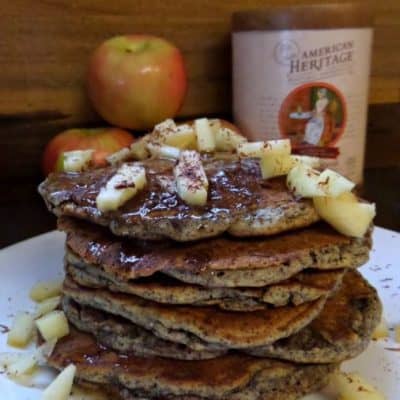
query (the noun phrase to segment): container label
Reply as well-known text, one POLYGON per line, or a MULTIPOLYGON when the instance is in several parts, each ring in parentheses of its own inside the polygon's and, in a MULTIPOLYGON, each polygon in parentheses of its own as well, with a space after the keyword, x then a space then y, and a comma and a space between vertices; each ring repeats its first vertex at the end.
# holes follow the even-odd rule
POLYGON ((260 31, 238 32, 233 33, 233 85, 234 101, 233 108, 235 120, 238 125, 251 140, 286 138, 290 138, 294 153, 318 156, 324 158, 324 164, 339 171, 357 183, 361 182, 364 156, 366 120, 368 101, 368 85, 372 31, 369 27, 352 29, 274 31, 270 32, 260 31))

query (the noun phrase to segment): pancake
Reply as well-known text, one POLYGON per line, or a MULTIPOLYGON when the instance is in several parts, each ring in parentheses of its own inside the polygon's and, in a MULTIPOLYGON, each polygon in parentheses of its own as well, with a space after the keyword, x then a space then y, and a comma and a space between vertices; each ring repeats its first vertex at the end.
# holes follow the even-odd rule
POLYGON ((90 170, 80 173, 52 173, 38 188, 50 211, 58 216, 67 215, 88 220, 100 225, 108 226, 115 235, 154 240, 168 238, 178 241, 188 241, 217 236, 224 232, 228 231, 237 236, 270 235, 288 230, 307 226, 317 221, 319 218, 311 202, 306 199, 297 199, 287 188, 284 178, 271 179, 267 182, 261 179, 260 168, 257 160, 228 161, 220 160, 204 160, 203 165, 209 181, 208 200, 206 205, 202 207, 186 205, 176 193, 173 177, 174 160, 151 159, 138 163, 146 167, 147 183, 145 188, 116 211, 102 212, 96 207, 96 198, 100 190, 115 173, 117 168, 113 166, 90 170))
POLYGON ((85 306, 81 306, 65 296, 62 301, 62 307, 68 319, 68 321, 81 331, 87 332, 93 334, 98 342, 103 345, 120 352, 133 352, 135 355, 145 357, 154 357, 154 356, 185 360, 197 360, 214 358, 227 352, 227 350, 207 350, 197 351, 182 344, 172 342, 161 339, 154 335, 150 331, 132 323, 125 319, 85 306))
POLYGON ((163 304, 189 304, 194 306, 215 305, 222 309, 237 311, 253 311, 272 306, 282 306, 290 304, 297 305, 330 295, 340 284, 344 273, 344 269, 328 271, 309 270, 295 275, 291 279, 262 288, 207 288, 202 286, 187 284, 158 272, 150 277, 141 278, 127 282, 121 281, 95 267, 88 265, 78 267, 68 263, 65 267, 66 272, 80 285, 93 288, 101 288, 116 292, 131 294, 163 304))
MULTIPOLYGON (((381 317, 381 305, 376 292, 357 272, 349 272, 346 276, 342 287, 332 298, 328 299, 326 305, 317 318, 297 333, 287 338, 281 339, 268 346, 256 347, 252 349, 243 349, 247 353, 255 356, 282 359, 299 363, 337 363, 355 357, 363 351, 371 340, 371 336, 381 317)), ((70 322, 81 330, 92 333, 100 343, 118 351, 134 351, 139 350, 139 356, 144 350, 147 354, 147 346, 152 346, 149 350, 149 354, 172 358, 187 359, 211 358, 218 352, 195 352, 186 347, 181 345, 176 350, 173 343, 170 348, 161 346, 161 350, 154 335, 149 331, 144 330, 141 336, 135 333, 141 329, 126 319, 116 317, 110 314, 98 311, 90 307, 78 305, 71 301, 64 301, 64 309, 70 322), (131 331, 137 335, 126 334, 131 331)))
POLYGON ((67 260, 71 264, 84 267, 89 264, 100 269, 109 276, 125 282, 141 277, 150 276, 159 270, 184 282, 211 287, 261 287, 285 280, 303 270, 310 268, 327 270, 345 268, 356 268, 367 261, 371 243, 370 231, 363 239, 352 238, 341 235, 328 226, 322 223, 302 230, 273 237, 253 239, 236 239, 226 236, 190 243, 134 241, 127 239, 116 238, 108 230, 86 222, 70 218, 60 218, 58 228, 66 232, 67 260))
POLYGON ((356 356, 365 350, 377 325, 381 319, 382 307, 376 291, 357 271, 348 271, 344 278, 342 286, 335 296, 328 299, 320 315, 307 326, 297 333, 287 338, 282 339, 268 346, 255 348, 248 351, 253 355, 283 359, 301 363, 321 363, 340 362, 356 356))
POLYGON ((184 361, 159 358, 146 358, 116 353, 98 345, 91 335, 72 330, 70 334, 58 342, 48 361, 51 366, 61 369, 72 362, 77 368, 76 379, 106 387, 112 386, 125 399, 165 399, 256 400, 294 400, 310 392, 318 390, 326 384, 330 374, 338 368, 335 364, 312 365, 297 365, 292 363, 235 354, 227 355, 210 360, 192 361, 184 361))
POLYGON ((245 348, 266 345, 293 334, 298 331, 314 319, 320 312, 327 298, 322 298, 312 302, 304 303, 298 306, 287 306, 242 313, 223 310, 210 306, 193 307, 189 306, 160 304, 131 295, 116 293, 101 289, 90 289, 76 284, 70 277, 66 277, 63 288, 63 293, 79 304, 89 306, 125 318, 142 327, 150 330, 157 336, 163 339, 183 344, 197 350, 211 349, 238 348, 245 348))

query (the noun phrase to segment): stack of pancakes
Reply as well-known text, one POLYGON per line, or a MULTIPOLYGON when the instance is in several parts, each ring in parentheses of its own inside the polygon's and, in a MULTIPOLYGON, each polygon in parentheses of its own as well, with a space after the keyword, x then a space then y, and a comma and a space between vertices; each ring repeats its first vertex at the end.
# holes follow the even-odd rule
POLYGON ((97 386, 124 399, 244 399, 285 400, 296 399, 323 386, 342 361, 356 356, 365 349, 380 318, 381 306, 376 292, 355 269, 367 260, 371 245, 370 232, 363 238, 352 238, 341 235, 319 220, 311 202, 295 198, 286 188, 284 180, 278 178, 265 181, 261 179, 257 162, 253 160, 208 160, 203 163, 209 182, 209 197, 206 207, 193 207, 184 203, 175 193, 172 170, 175 162, 165 160, 148 160, 140 163, 146 167, 148 186, 118 210, 104 213, 97 209, 95 199, 101 188, 116 171, 116 166, 79 173, 52 174, 39 189, 48 206, 59 218, 58 227, 66 232, 65 277, 62 306, 73 328, 69 336, 60 340, 48 362, 57 368, 62 368, 72 362, 77 366, 77 378, 80 382, 97 386))

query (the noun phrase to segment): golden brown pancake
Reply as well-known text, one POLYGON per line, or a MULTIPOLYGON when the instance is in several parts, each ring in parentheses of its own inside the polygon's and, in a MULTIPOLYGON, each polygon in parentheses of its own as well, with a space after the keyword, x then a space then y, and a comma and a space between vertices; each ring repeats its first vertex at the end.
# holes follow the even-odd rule
POLYGON ((311 323, 294 335, 280 340, 270 345, 256 348, 249 351, 253 355, 270 357, 305 363, 317 363, 340 362, 356 356, 365 350, 377 325, 381 319, 382 307, 376 291, 357 271, 348 271, 344 277, 342 286, 337 293, 328 300, 320 314, 311 323))
POLYGON ((341 269, 324 271, 320 270, 309 270, 299 273, 287 280, 261 288, 232 288, 222 287, 208 288, 203 286, 184 283, 161 273, 157 273, 149 277, 133 280, 127 282, 119 280, 97 268, 89 265, 76 266, 68 263, 64 266, 66 273, 70 275, 77 284, 91 288, 101 288, 116 292, 131 294, 163 304, 186 304, 195 306, 210 305, 215 305, 222 309, 236 311, 251 311, 258 310, 273 306, 297 305, 317 299, 332 294, 341 283, 345 270, 341 269))
POLYGON ((70 277, 66 277, 63 288, 63 293, 79 304, 86 305, 125 318, 142 327, 150 330, 157 336, 163 339, 184 344, 196 350, 207 348, 219 349, 224 348, 246 348, 270 344, 281 338, 286 337, 298 331, 315 318, 321 310, 326 300, 325 298, 295 306, 287 306, 242 313, 223 310, 210 306, 193 307, 187 306, 178 306, 156 303, 136 296, 112 292, 102 289, 90 289, 76 284, 70 277))
POLYGON ((209 184, 207 205, 201 207, 188 205, 182 201, 176 193, 173 175, 174 161, 157 159, 151 159, 139 163, 146 168, 147 183, 145 188, 116 211, 102 212, 96 207, 96 198, 100 190, 115 173, 117 168, 112 166, 78 173, 53 173, 38 188, 50 211, 59 216, 68 215, 88 220, 100 225, 108 226, 115 235, 126 236, 141 239, 155 239, 170 238, 177 241, 188 241, 217 236, 229 230, 236 236, 268 235, 310 225, 319 219, 312 203, 306 199, 297 199, 287 188, 284 178, 271 179, 267 182, 261 179, 259 164, 257 160, 207 160, 203 162, 209 184))
MULTIPOLYGON (((304 363, 322 363, 341 362, 349 358, 355 357, 365 349, 371 339, 372 334, 381 317, 381 305, 376 292, 358 273, 352 271, 347 274, 342 287, 334 296, 329 299, 320 314, 309 324, 292 336, 278 340, 270 345, 243 350, 255 356, 269 357, 304 363)), ((151 332, 139 327, 128 320, 68 301, 64 301, 64 309, 69 320, 79 329, 93 334, 101 344, 119 351, 132 351, 140 355, 144 354, 159 355, 170 358, 189 359, 212 358, 218 356, 215 351, 195 351, 186 346, 160 340, 151 332)))
POLYGON ((68 319, 69 323, 81 331, 90 333, 95 336, 98 343, 116 351, 126 353, 133 353, 138 356, 145 357, 152 357, 156 356, 161 357, 184 360, 197 360, 215 358, 227 353, 228 349, 220 350, 210 349, 196 350, 182 344, 162 339, 156 336, 149 330, 134 324, 123 318, 89 307, 80 305, 69 298, 64 296, 62 302, 62 307, 68 319))
POLYGON ((77 379, 103 386, 111 386, 122 395, 124 399, 161 399, 260 400, 294 400, 310 392, 318 390, 327 383, 330 374, 338 367, 334 364, 302 366, 291 363, 234 354, 224 356, 210 360, 194 361, 184 361, 159 358, 143 358, 128 354, 119 354, 98 345, 92 336, 72 330, 70 335, 60 340, 49 359, 49 364, 60 369, 71 363, 77 366, 77 379))
POLYGON ((186 282, 211 287, 261 287, 284 280, 307 268, 326 269, 355 268, 367 261, 371 243, 370 234, 360 239, 350 238, 339 234, 325 224, 318 224, 306 229, 273 237, 253 239, 235 239, 225 236, 192 243, 134 241, 127 239, 116 238, 105 229, 85 222, 68 218, 61 218, 58 224, 59 228, 67 233, 67 254, 69 263, 79 266, 80 261, 83 267, 88 264, 98 268, 108 275, 120 281, 127 281, 151 275, 159 271, 186 282))

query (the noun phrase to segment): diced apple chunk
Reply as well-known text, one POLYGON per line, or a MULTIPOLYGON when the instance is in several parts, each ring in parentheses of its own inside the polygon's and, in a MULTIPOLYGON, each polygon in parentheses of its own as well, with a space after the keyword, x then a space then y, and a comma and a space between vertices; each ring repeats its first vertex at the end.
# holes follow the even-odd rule
POLYGON ((130 153, 134 159, 139 160, 144 160, 149 157, 149 152, 147 148, 147 144, 149 143, 149 136, 151 135, 147 135, 133 142, 130 147, 130 153))
POLYGON ((301 163, 298 164, 289 171, 287 178, 287 184, 289 188, 295 195, 303 197, 310 197, 323 196, 336 197, 343 193, 351 191, 355 184, 334 171, 327 169, 321 172, 312 168, 307 165, 301 163))
POLYGON ((174 167, 174 175, 176 182, 176 189, 179 196, 187 204, 199 206, 206 204, 208 191, 208 180, 201 162, 200 155, 195 151, 186 150, 181 152, 178 164, 174 167))
POLYGON ((59 305, 61 300, 61 296, 55 296, 42 301, 37 304, 37 307, 35 313, 35 317, 37 318, 46 314, 56 309, 59 305))
POLYGON ((71 392, 76 372, 76 367, 72 364, 71 364, 63 370, 56 378, 44 391, 42 396, 42 400, 68 400, 69 396, 71 392))
POLYGON ((181 124, 183 125, 178 125, 174 131, 165 136, 164 141, 165 144, 174 147, 181 149, 196 149, 197 140, 195 131, 193 127, 187 124, 181 124))
POLYGON ((268 157, 277 157, 281 158, 285 156, 290 156, 291 151, 291 147, 290 140, 286 139, 280 140, 260 141, 254 142, 250 142, 240 143, 237 147, 237 153, 242 157, 253 157, 257 158, 268 157))
POLYGON ((259 158, 263 156, 264 150, 266 146, 266 142, 262 141, 258 141, 256 142, 245 142, 238 144, 237 148, 237 152, 240 157, 250 157, 259 158))
POLYGON ((327 169, 323 170, 319 177, 319 185, 322 187, 328 197, 329 196, 336 197, 345 192, 349 192, 355 187, 355 183, 354 183, 333 170, 327 169))
POLYGON ((313 168, 318 168, 321 164, 321 160, 319 157, 315 157, 302 155, 291 155, 290 157, 292 161, 292 167, 296 166, 298 164, 303 164, 309 166, 313 168))
POLYGON ((25 355, 23 352, 2 352, 4 353, 0 353, 0 371, 4 372, 4 371, 8 369, 9 366, 21 360, 25 355))
POLYGON ((36 302, 40 302, 48 298, 60 295, 62 288, 62 280, 56 280, 58 281, 53 281, 41 282, 37 283, 30 291, 30 298, 36 302))
POLYGON ((212 119, 208 121, 211 127, 211 128, 214 133, 216 145, 216 150, 224 152, 227 151, 234 151, 242 143, 248 142, 246 138, 228 127, 223 125, 219 119, 212 119))
POLYGON ((260 165, 263 179, 266 179, 279 176, 287 175, 291 169, 300 164, 314 167, 319 165, 319 158, 314 157, 302 156, 296 156, 284 154, 275 154, 271 152, 267 152, 262 158, 261 156, 260 165))
POLYGON ((175 132, 177 127, 173 119, 170 118, 163 121, 156 125, 155 126, 151 135, 152 135, 154 141, 160 143, 165 142, 165 138, 171 134, 171 133, 175 132))
POLYGON ((286 155, 290 155, 291 153, 291 143, 289 139, 279 139, 275 140, 270 140, 266 141, 266 145, 264 151, 264 153, 270 153, 286 155))
POLYGON ((296 196, 307 197, 324 196, 325 192, 319 183, 320 172, 312 168, 302 164, 299 164, 292 168, 289 172, 287 176, 287 186, 296 196))
POLYGON ((144 187, 146 183, 146 174, 145 169, 142 165, 128 164, 123 164, 100 191, 96 199, 97 208, 104 212, 118 209, 122 205, 131 198, 136 195, 136 193, 144 187))
POLYGON ((204 152, 211 152, 215 150, 216 146, 216 142, 214 134, 207 118, 201 118, 195 120, 194 124, 197 137, 197 147, 199 151, 204 152))
POLYGON ((121 163, 124 161, 128 160, 131 156, 131 152, 130 148, 126 147, 121 149, 114 153, 113 153, 106 157, 107 162, 111 165, 116 165, 121 163))
POLYGON ((32 315, 24 312, 21 312, 16 315, 12 327, 8 334, 7 343, 8 345, 16 347, 25 347, 31 341, 35 328, 34 319, 32 315))
POLYGON ((336 230, 345 235, 356 237, 363 237, 367 231, 376 213, 374 204, 359 202, 356 196, 350 192, 346 192, 337 197, 317 197, 313 198, 315 208, 320 217, 333 226, 336 230))
POLYGON ((167 145, 152 144, 148 144, 148 148, 150 152, 154 157, 161 158, 174 159, 178 159, 180 155, 180 149, 176 147, 174 147, 167 145))
POLYGON ((345 373, 341 372, 333 375, 331 379, 330 385, 339 393, 339 400, 385 400, 384 395, 380 393, 377 389, 370 384, 365 381, 360 375, 353 373, 345 373))
POLYGON ((61 338, 69 334, 69 327, 68 322, 65 315, 63 311, 56 310, 49 313, 36 320, 36 325, 41 335, 45 341, 50 341, 61 338))
POLYGON ((260 158, 260 166, 263 179, 266 179, 279 176, 286 175, 290 170, 292 166, 292 161, 289 156, 285 155, 279 156, 273 155, 267 156, 260 158))
POLYGON ((376 328, 372 335, 372 339, 378 340, 381 339, 387 338, 389 335, 389 331, 386 320, 383 317, 380 322, 376 328))
POLYGON ((37 358, 35 353, 30 353, 26 354, 22 354, 24 355, 18 360, 8 366, 7 371, 8 373, 12 375, 17 376, 29 373, 33 370, 37 363, 37 358))
POLYGON ((94 150, 77 150, 65 152, 63 154, 63 171, 70 172, 80 172, 85 170, 89 167, 94 150))

